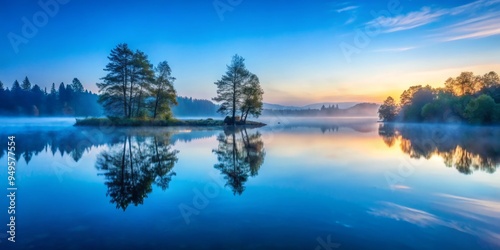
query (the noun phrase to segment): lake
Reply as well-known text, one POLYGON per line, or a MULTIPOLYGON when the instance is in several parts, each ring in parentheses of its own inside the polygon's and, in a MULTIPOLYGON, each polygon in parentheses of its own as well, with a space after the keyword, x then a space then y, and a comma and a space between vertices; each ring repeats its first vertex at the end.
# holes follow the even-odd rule
POLYGON ((7 225, 0 232, 0 249, 326 249, 500 249, 500 128, 450 125, 379 124, 376 119, 322 118, 262 118, 269 126, 253 129, 176 128, 143 128, 129 129, 109 127, 89 128, 73 127, 74 119, 61 118, 25 119, 2 118, 0 128, 3 145, 0 149, 1 180, 5 195, 0 200, 0 217, 4 225, 9 223, 8 207, 7 136, 15 135, 17 165, 15 174, 16 198, 15 243, 8 242, 7 225))

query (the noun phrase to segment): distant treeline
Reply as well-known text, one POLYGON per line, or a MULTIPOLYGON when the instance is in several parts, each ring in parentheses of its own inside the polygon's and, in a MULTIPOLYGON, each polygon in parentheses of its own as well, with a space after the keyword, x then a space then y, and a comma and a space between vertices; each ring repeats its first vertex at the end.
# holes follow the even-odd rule
POLYGON ((0 80, 0 115, 9 116, 99 116, 103 114, 102 109, 97 102, 99 96, 84 89, 80 81, 74 77, 72 84, 66 85, 61 82, 57 90, 54 82, 48 92, 46 88, 42 90, 37 84, 32 85, 26 76, 21 85, 16 79, 10 89, 4 87, 4 85, 0 80))
POLYGON ((492 71, 482 76, 475 75, 471 72, 463 72, 456 78, 449 78, 441 88, 433 88, 428 85, 424 87, 422 85, 412 86, 401 94, 399 104, 392 97, 388 97, 381 106, 379 110, 379 116, 382 120, 387 121, 420 122, 463 122, 473 124, 500 124, 500 80, 498 74, 492 71))
POLYGON ((298 109, 276 110, 264 109, 263 114, 273 116, 376 116, 379 105, 372 103, 360 103, 349 108, 341 109, 336 105, 323 106, 319 109, 298 109))
POLYGON ((190 97, 179 97, 178 95, 177 99, 177 105, 172 107, 172 111, 175 116, 206 116, 210 117, 217 116, 221 116, 217 112, 219 106, 210 101, 202 99, 194 99, 190 97))

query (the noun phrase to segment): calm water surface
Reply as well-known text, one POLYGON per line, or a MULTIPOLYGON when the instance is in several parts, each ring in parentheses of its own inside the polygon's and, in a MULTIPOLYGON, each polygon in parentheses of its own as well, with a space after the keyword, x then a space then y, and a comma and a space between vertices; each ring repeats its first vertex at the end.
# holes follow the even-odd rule
MULTIPOLYGON (((7 136, 15 134, 17 163, 16 184, 16 244, 6 240, 6 225, 0 232, 0 249, 358 249, 500 249, 500 128, 423 125, 381 125, 374 119, 320 119, 266 118, 268 126, 256 129, 232 130, 199 128, 121 129, 103 126, 99 128, 76 128, 72 126, 74 119, 0 119, 0 137, 5 142, 0 151, 2 193, 7 194, 7 136)), ((0 200, 2 225, 8 223, 6 195, 0 200)))

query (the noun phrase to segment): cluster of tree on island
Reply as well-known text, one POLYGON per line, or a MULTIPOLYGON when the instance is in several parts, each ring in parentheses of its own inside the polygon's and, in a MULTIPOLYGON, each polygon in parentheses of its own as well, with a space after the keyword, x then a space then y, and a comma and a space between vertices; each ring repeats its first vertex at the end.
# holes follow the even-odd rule
MULTIPOLYGON (((102 78, 103 82, 97 84, 100 93, 99 101, 103 106, 107 115, 124 119, 138 118, 143 119, 172 119, 172 106, 179 102, 173 84, 176 79, 172 75, 172 70, 166 61, 160 62, 155 68, 150 62, 147 55, 140 50, 132 51, 127 44, 119 44, 113 49, 108 57, 109 61, 104 70, 109 73, 102 78)), ((235 55, 232 60, 231 64, 227 66, 227 72, 219 81, 215 82, 217 86, 217 96, 214 100, 221 103, 217 112, 230 115, 226 120, 227 124, 245 123, 248 115, 257 116, 261 115, 263 90, 260 86, 258 77, 247 70, 242 57, 235 55)))
POLYGON ((127 44, 119 44, 113 49, 108 57, 109 61, 104 70, 108 72, 106 76, 102 78, 103 82, 97 84, 100 93, 99 100, 108 116, 127 118, 141 118, 150 117, 154 119, 159 118, 170 118, 171 114, 170 105, 176 104, 176 92, 173 86, 175 79, 171 74, 171 69, 166 61, 162 61, 155 68, 150 62, 147 55, 143 52, 138 50, 132 51, 127 44))
POLYGON ((226 117, 225 122, 228 124, 245 124, 249 114, 255 117, 261 116, 263 105, 263 96, 264 92, 260 85, 259 77, 247 70, 244 62, 244 58, 238 55, 234 55, 230 65, 227 65, 227 69, 226 74, 221 77, 215 84, 217 87, 217 96, 212 100, 221 103, 218 111, 219 113, 231 115, 226 117), (239 111, 240 116, 236 116, 239 111))
POLYGON ((371 117, 376 116, 379 105, 374 103, 358 103, 351 107, 342 109, 337 106, 339 105, 331 105, 327 106, 323 105, 320 109, 311 109, 313 108, 305 109, 281 109, 277 110, 273 109, 264 109, 263 113, 264 115, 275 116, 319 116, 323 117, 334 116, 369 116, 371 117))
POLYGON ((379 108, 379 117, 384 121, 423 122, 463 122, 473 124, 500 124, 500 80, 498 74, 492 71, 482 76, 475 75, 471 72, 463 72, 456 78, 449 77, 442 88, 433 88, 428 85, 424 87, 420 85, 411 87, 403 92, 398 105, 393 97, 388 97, 379 108))
POLYGON ((32 84, 26 75, 21 85, 16 79, 10 89, 5 87, 0 80, 0 115, 9 116, 17 116, 21 115, 28 116, 99 116, 103 114, 103 110, 97 102, 98 96, 83 88, 83 86, 77 78, 74 78, 71 84, 65 85, 62 81, 59 85, 57 89, 55 83, 53 83, 49 92, 45 87, 42 91, 38 84, 32 84))

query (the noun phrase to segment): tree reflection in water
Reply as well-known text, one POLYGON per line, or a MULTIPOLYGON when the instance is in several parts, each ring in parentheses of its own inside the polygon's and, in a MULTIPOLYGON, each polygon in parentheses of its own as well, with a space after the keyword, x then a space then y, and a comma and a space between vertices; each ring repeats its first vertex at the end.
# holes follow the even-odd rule
POLYGON ((393 147, 398 140, 402 151, 413 158, 420 159, 421 157, 428 159, 435 155, 439 156, 443 159, 446 166, 456 168, 459 172, 467 175, 479 170, 489 173, 494 173, 500 165, 500 128, 488 127, 474 127, 454 125, 415 125, 393 124, 381 124, 379 127, 379 133, 387 147, 393 147))
POLYGON ((133 205, 143 204, 144 199, 152 190, 152 184, 156 185, 164 190, 168 188, 169 183, 174 175, 173 168, 178 159, 177 156, 178 151, 172 149, 169 142, 170 138, 170 134, 157 135, 144 137, 138 136, 124 135, 120 137, 120 141, 98 155, 96 163, 96 168, 103 171, 106 179, 105 183, 108 188, 107 195, 111 197, 111 202, 117 205, 115 206, 124 210, 132 203, 133 205))
POLYGON ((250 176, 256 176, 264 161, 265 155, 264 144, 261 138, 261 134, 257 132, 249 135, 246 129, 235 128, 225 129, 217 138, 219 143, 218 148, 212 151, 217 155, 218 163, 213 166, 223 174, 226 181, 226 185, 229 185, 233 191, 233 193, 241 195, 245 189, 244 185, 250 176))

